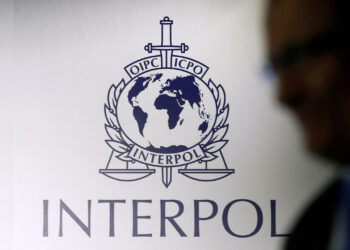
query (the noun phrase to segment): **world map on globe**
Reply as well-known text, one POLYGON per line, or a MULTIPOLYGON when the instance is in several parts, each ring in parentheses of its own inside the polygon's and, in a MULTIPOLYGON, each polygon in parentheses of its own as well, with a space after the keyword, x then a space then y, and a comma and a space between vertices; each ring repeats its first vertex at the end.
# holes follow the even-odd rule
MULTIPOLYGON (((176 75, 164 73, 155 73, 135 78, 126 91, 124 99, 131 108, 132 117, 137 125, 138 139, 142 137, 146 141, 143 146, 150 151, 162 153, 173 153, 183 151, 189 148, 196 141, 197 143, 207 135, 215 118, 215 110, 214 112, 215 106, 208 109, 208 105, 204 99, 211 94, 203 91, 203 87, 200 86, 193 75, 188 74, 176 75), (187 133, 188 142, 183 143, 177 140, 185 133, 187 133), (195 138, 191 141, 190 136, 195 138), (165 119, 164 113, 166 113, 166 122, 165 119)), ((130 132, 126 134, 133 136, 134 132, 131 131, 130 127, 131 122, 125 122, 125 130, 130 132)), ((129 107, 127 107, 120 109, 120 113, 127 113, 123 111, 129 107)))

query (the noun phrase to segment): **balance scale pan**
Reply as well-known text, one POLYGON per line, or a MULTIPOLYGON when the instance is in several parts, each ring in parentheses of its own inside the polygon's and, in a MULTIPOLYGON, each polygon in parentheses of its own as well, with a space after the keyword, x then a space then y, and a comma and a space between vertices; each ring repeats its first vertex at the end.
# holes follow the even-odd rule
POLYGON ((185 176, 194 180, 201 181, 214 181, 222 179, 234 173, 234 169, 211 169, 213 170, 207 169, 181 169, 177 171, 185 176))
POLYGON ((152 169, 100 169, 99 172, 100 173, 106 176, 115 180, 124 181, 134 181, 142 179, 156 172, 152 169))

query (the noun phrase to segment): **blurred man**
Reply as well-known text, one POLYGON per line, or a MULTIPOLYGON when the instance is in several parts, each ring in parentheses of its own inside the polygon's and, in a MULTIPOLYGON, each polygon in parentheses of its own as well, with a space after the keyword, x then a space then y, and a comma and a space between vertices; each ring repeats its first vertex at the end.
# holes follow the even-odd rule
POLYGON ((300 219, 286 245, 286 250, 317 250, 350 250, 350 175, 346 166, 350 164, 350 85, 349 22, 350 11, 349 0, 270 0, 267 18, 268 47, 272 66, 279 80, 278 96, 280 101, 294 112, 304 132, 306 144, 312 152, 338 163, 343 169, 342 174, 309 208, 300 219))

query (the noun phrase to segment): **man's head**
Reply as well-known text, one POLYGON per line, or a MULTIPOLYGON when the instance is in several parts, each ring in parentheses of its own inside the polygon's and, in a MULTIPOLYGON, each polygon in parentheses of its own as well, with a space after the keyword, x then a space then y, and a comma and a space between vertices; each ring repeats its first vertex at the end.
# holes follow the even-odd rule
POLYGON ((268 47, 271 61, 279 81, 279 100, 294 111, 304 130, 307 144, 312 151, 331 159, 344 164, 350 163, 350 58, 349 54, 350 46, 348 35, 349 24, 348 19, 350 12, 348 0, 271 0, 267 17, 268 47))

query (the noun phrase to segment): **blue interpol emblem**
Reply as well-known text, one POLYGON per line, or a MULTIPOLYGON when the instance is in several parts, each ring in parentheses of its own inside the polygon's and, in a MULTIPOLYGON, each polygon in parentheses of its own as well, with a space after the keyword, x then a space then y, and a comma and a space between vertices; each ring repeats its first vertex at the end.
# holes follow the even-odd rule
POLYGON ((163 184, 168 187, 172 181, 172 175, 174 168, 178 169, 178 173, 197 181, 216 181, 234 173, 234 169, 229 169, 221 150, 229 142, 225 138, 228 128, 227 120, 229 112, 229 106, 226 102, 225 91, 221 85, 216 85, 210 78, 207 83, 203 79, 209 68, 205 65, 190 58, 174 54, 178 51, 184 53, 190 49, 185 43, 178 45, 172 45, 172 21, 167 17, 160 21, 161 27, 161 45, 147 44, 144 48, 148 53, 161 52, 157 55, 154 55, 135 61, 124 68, 129 78, 127 82, 123 79, 117 85, 113 85, 109 88, 107 101, 105 105, 106 129, 109 139, 105 142, 113 149, 106 168, 98 171, 106 176, 119 181, 134 181, 142 179, 155 173, 157 169, 161 168, 163 184))

